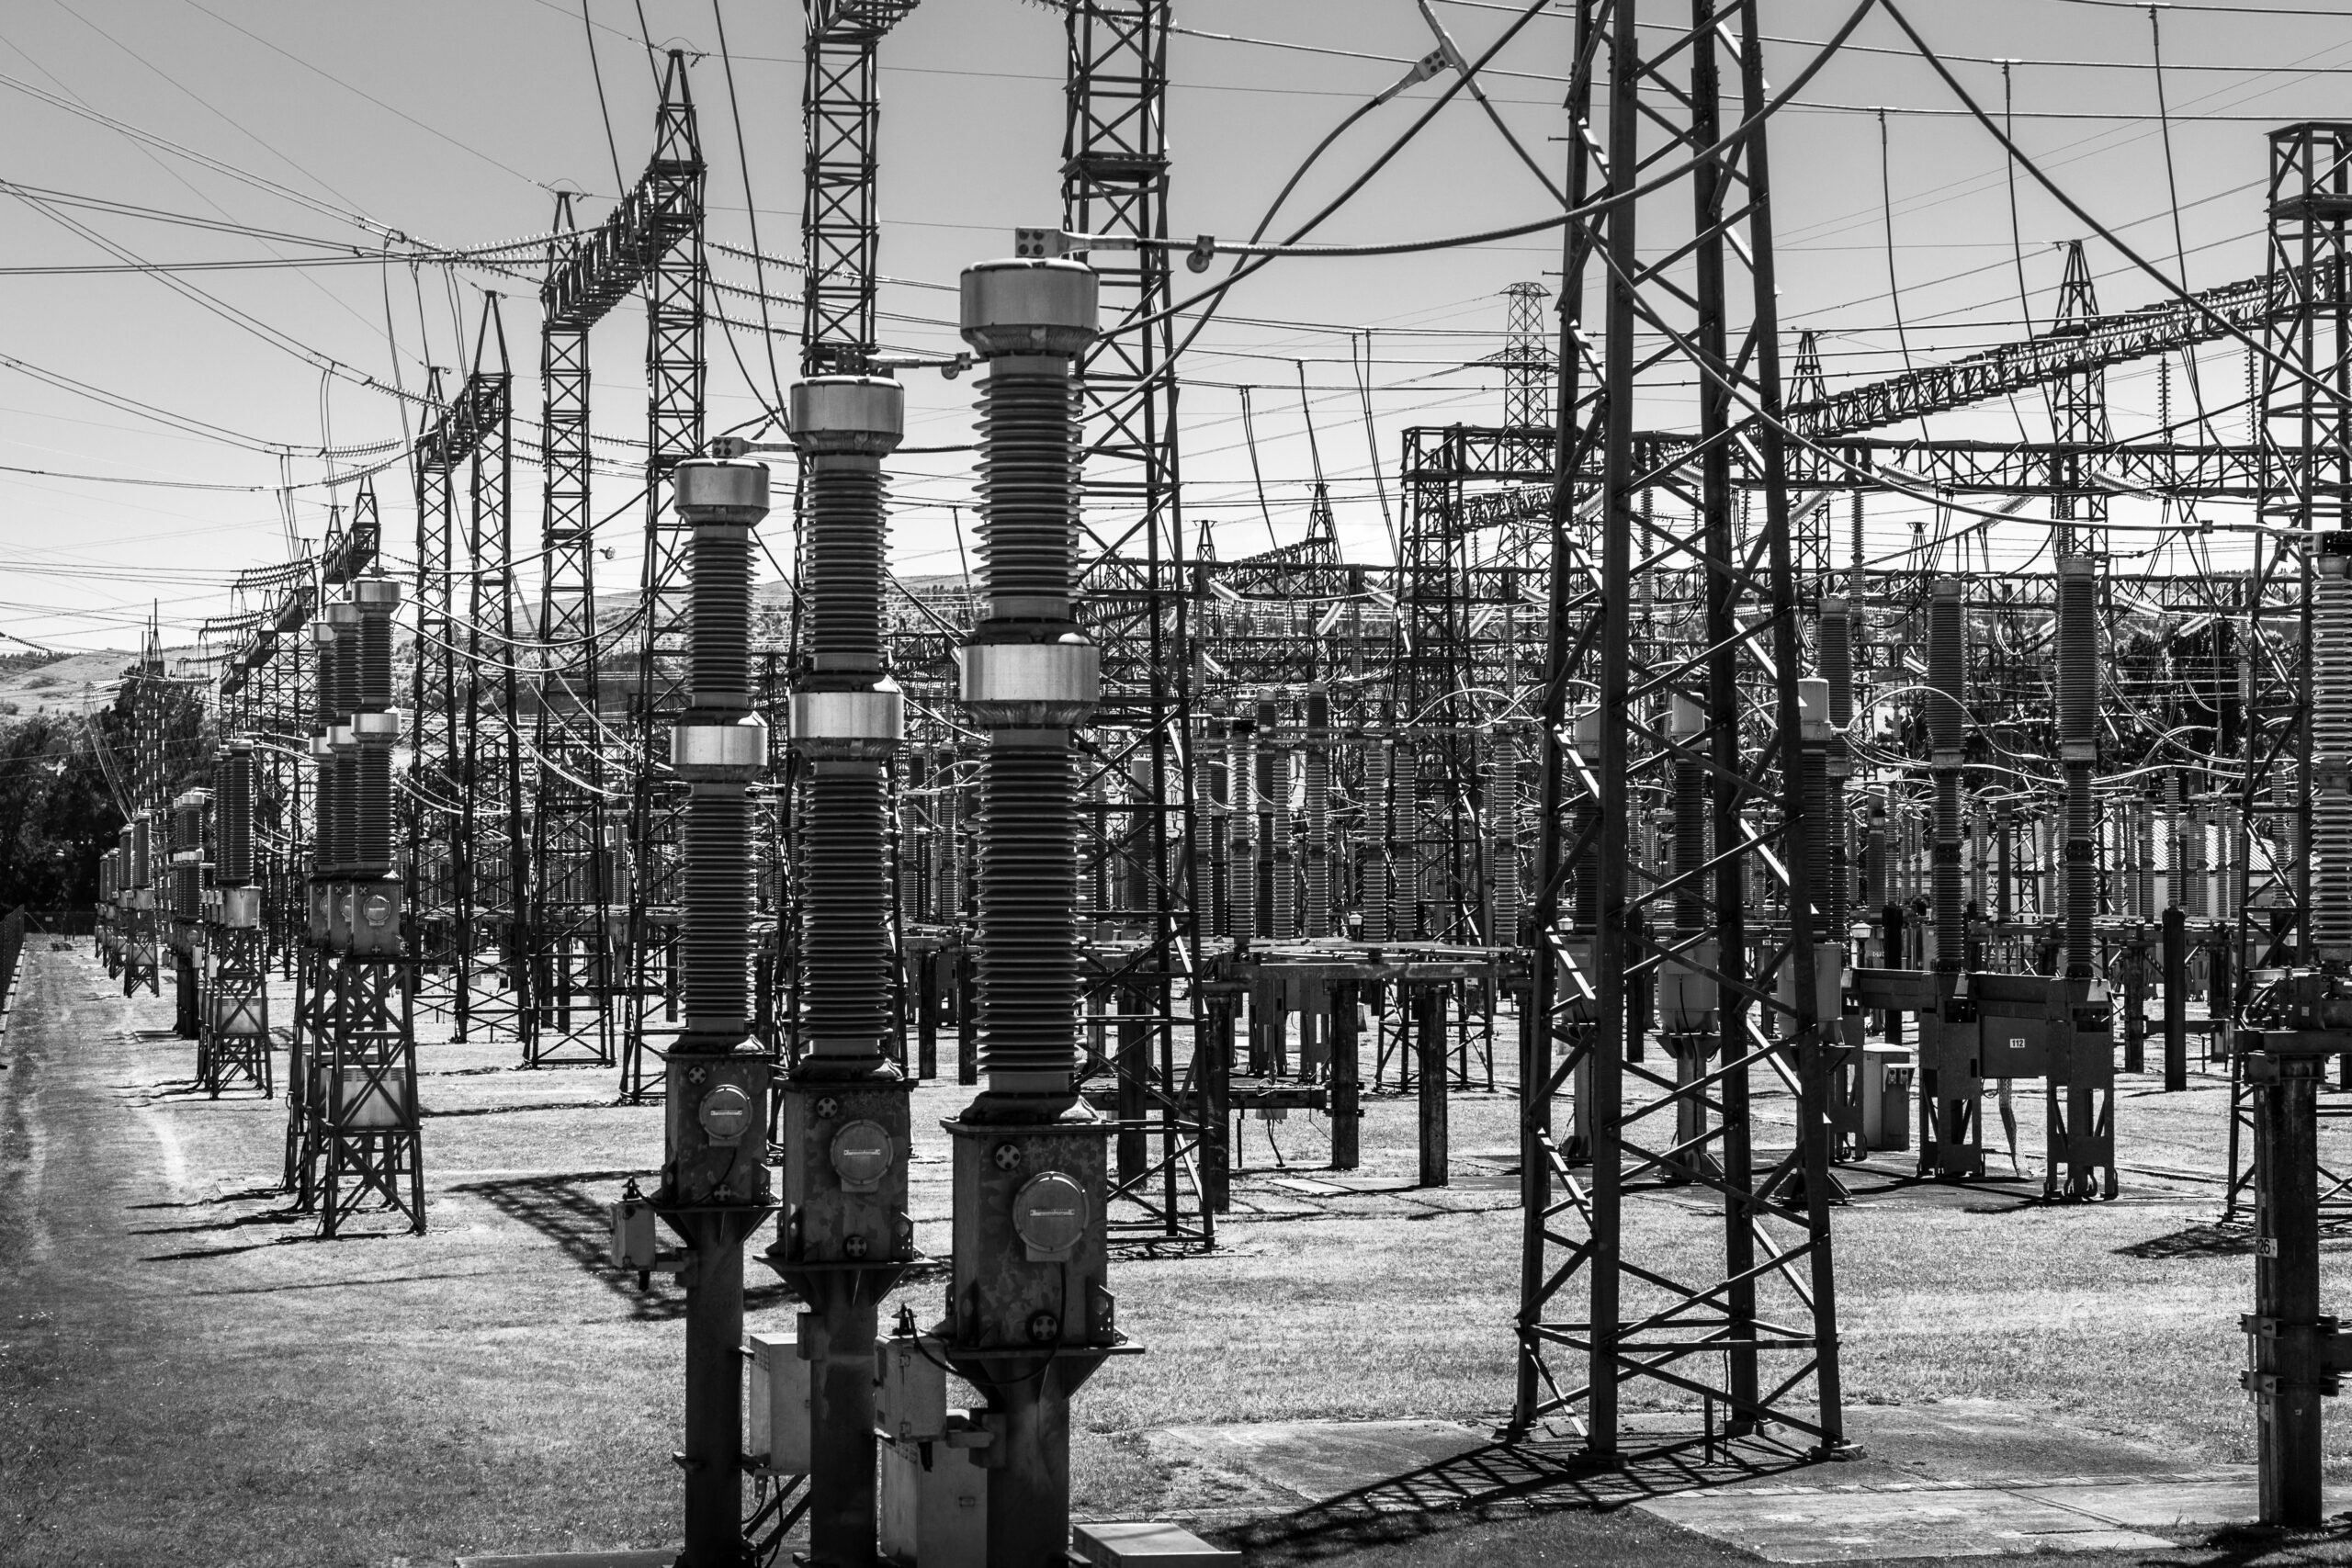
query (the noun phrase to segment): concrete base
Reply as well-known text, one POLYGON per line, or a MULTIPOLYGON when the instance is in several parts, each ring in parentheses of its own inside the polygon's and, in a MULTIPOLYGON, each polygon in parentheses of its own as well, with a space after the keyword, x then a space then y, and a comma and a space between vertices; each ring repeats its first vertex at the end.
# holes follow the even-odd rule
POLYGON ((2256 1510, 2251 1481, 2083 1481, 2069 1484, 1830 1489, 1758 1486, 1694 1492, 1645 1501, 1636 1506, 1662 1519, 1775 1562, 1804 1563, 2101 1551, 2172 1551, 2177 1543, 2147 1531, 2153 1529, 2206 1527, 2251 1520, 2256 1510))
POLYGON ((682 1551, 680 1548, 648 1550, 617 1550, 614 1551, 463 1557, 455 1560, 458 1568, 673 1568, 682 1551))
POLYGON ((1243 1560, 1240 1551, 1211 1546, 1178 1525, 1167 1521, 1084 1523, 1074 1526, 1071 1556, 1081 1562, 1100 1568, 1123 1568, 1128 1564, 1165 1565, 1169 1568, 1193 1564, 1194 1568, 1238 1568, 1243 1560))

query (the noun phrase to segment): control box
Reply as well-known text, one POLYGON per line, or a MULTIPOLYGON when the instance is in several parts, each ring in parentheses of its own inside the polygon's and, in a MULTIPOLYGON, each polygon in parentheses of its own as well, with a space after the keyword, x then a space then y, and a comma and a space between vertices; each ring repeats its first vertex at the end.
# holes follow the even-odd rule
POLYGON ((943 1439, 947 1431, 945 1348, 944 1342, 931 1336, 899 1335, 876 1338, 876 1434, 889 1442, 912 1443, 943 1439))
POLYGON ((979 1462, 980 1449, 962 1446, 961 1439, 984 1438, 977 1424, 958 1411, 954 1434, 938 1440, 920 1443, 885 1442, 880 1449, 878 1548, 883 1560, 902 1568, 988 1568, 988 1472, 979 1462))
POLYGON ((746 1349, 752 1362, 749 1393, 749 1424, 743 1445, 744 1452, 763 1472, 781 1475, 807 1474, 811 1463, 810 1363, 802 1357, 796 1328, 781 1331, 746 1334, 746 1349))

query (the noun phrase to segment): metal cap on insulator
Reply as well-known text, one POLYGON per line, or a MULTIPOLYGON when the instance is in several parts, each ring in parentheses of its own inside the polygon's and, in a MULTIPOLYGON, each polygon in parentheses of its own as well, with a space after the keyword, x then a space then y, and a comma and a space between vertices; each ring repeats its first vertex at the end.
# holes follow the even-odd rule
POLYGON ((1830 728, 1830 682, 1825 677, 1800 677, 1796 684, 1802 736, 1804 740, 1826 740, 1830 728))
POLYGON ((1678 693, 1670 695, 1668 708, 1668 733, 1673 739, 1686 740, 1702 734, 1707 728, 1705 712, 1698 701, 1678 693))
POLYGON ((401 604, 403 596, 402 585, 398 580, 385 577, 370 577, 356 580, 350 584, 350 603, 362 614, 390 614, 401 604))
POLYGON ((1572 740, 1578 753, 1588 757, 1597 754, 1601 739, 1601 716, 1599 708, 1588 707, 1577 710, 1571 716, 1570 723, 1572 740))
POLYGON ((796 446, 805 453, 882 457, 895 449, 904 434, 904 389, 890 378, 842 376, 817 378, 797 383, 789 389, 789 434, 796 446))
POLYGON ((1048 355, 1075 358, 1084 354, 1098 333, 1099 279, 1091 267, 1060 258, 989 261, 966 269, 961 276, 959 324, 962 336, 981 356, 1048 355))
POLYGON ((687 525, 730 524, 750 527, 757 525, 769 513, 769 470, 763 463, 742 459, 691 458, 678 463, 673 470, 674 502, 679 519, 687 525))

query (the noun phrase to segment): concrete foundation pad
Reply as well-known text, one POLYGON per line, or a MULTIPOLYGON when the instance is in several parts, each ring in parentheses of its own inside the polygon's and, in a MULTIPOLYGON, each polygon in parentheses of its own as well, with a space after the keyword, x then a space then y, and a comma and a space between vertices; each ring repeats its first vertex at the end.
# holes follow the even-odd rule
POLYGON ((1240 1551, 1213 1547, 1179 1525, 1165 1521, 1080 1523, 1073 1528, 1072 1554, 1099 1568, 1125 1568, 1125 1564, 1167 1564, 1178 1568, 1189 1563, 1196 1568, 1238 1568, 1243 1559, 1240 1551))
POLYGON ((2058 1485, 1951 1486, 1826 1489, 1758 1486, 1700 1491, 1645 1501, 1636 1506, 1658 1517, 1776 1562, 1802 1563, 2098 1551, 2169 1551, 2177 1543, 2146 1532, 2153 1529, 2210 1526, 2249 1520, 2256 1514, 2251 1481, 2095 1480, 2058 1485))
POLYGON ((674 1568, 682 1549, 669 1549, 613 1551, 462 1557, 455 1560, 458 1568, 674 1568))
POLYGON ((1150 1433, 1148 1439, 1156 1450, 1218 1468, 1242 1472, 1314 1502, 1334 1498, 1453 1459, 1487 1444, 1487 1437, 1453 1423, 1430 1420, 1385 1422, 1297 1422, 1167 1427, 1150 1433))

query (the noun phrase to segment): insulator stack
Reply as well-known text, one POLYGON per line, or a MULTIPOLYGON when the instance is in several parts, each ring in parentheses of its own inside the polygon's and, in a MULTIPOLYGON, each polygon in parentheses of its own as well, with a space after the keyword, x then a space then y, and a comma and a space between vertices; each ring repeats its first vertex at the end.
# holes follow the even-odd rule
POLYGON ((1420 934, 1420 840, 1419 758, 1412 739, 1401 736, 1394 744, 1392 761, 1391 842, 1389 855, 1391 898, 1389 920, 1392 937, 1404 941, 1420 934))
POLYGON ((250 741, 233 740, 224 746, 214 765, 215 883, 225 889, 247 886, 253 881, 253 752, 250 741))
MULTIPOLYGON (((805 381, 793 387, 793 434, 803 458, 803 593, 809 619, 809 663, 793 700, 793 739, 810 773, 801 829, 807 862, 800 893, 802 1037, 812 1058, 864 1072, 880 1066, 888 1046, 891 969, 886 763, 903 739, 902 698, 884 674, 882 605, 887 527, 881 460, 898 445, 903 423, 903 390, 888 378, 837 377, 805 381)), ((722 618, 751 604, 747 580, 718 608, 722 618)), ((713 668, 714 679, 734 672, 713 668)))
POLYGON ((749 647, 752 531, 767 512, 767 468, 758 463, 690 459, 675 468, 675 507, 693 533, 689 565, 694 578, 688 664, 693 677, 687 707, 672 729, 672 762, 691 791, 682 844, 684 900, 679 960, 687 1054, 730 1051, 749 1032, 751 924, 752 907, 751 808, 747 790, 767 762, 767 730, 752 708, 749 647))
POLYGON ((1679 694, 1671 699, 1668 722, 1670 739, 1686 751, 1676 755, 1670 770, 1672 834, 1670 865, 1678 885, 1673 898, 1674 930, 1686 937, 1708 926, 1704 867, 1711 803, 1704 761, 1687 751, 1701 743, 1706 730, 1704 714, 1696 703, 1679 694))
POLYGON ((1291 749, 1281 730, 1279 710, 1273 703, 1260 704, 1259 720, 1261 847, 1267 862, 1269 903, 1265 929, 1272 941, 1286 941, 1295 934, 1294 920, 1295 901, 1289 809, 1291 749))
POLYGON ((1321 688, 1310 688, 1306 695, 1306 742, 1303 756, 1306 849, 1304 935, 1309 939, 1325 939, 1331 934, 1332 894, 1330 883, 1331 850, 1329 698, 1321 688))
MULTIPOLYGON (((1151 909, 1155 845, 1145 810, 1130 808, 1123 817, 1109 819, 1114 824, 1123 821, 1127 824, 1121 832, 1127 847, 1115 857, 1119 870, 1119 913, 1129 921, 1147 917, 1151 909)), ((1160 792, 1155 784, 1153 758, 1147 751, 1138 750, 1127 758, 1127 802, 1149 802, 1159 798, 1160 792)))
MULTIPOLYGON (((1891 889, 1888 874, 1889 838, 1886 805, 1883 797, 1873 800, 1870 807, 1867 833, 1864 896, 1871 917, 1889 901, 1891 889)), ((1891 965, 1898 963, 1897 956, 1890 954, 1885 961, 1891 965)))
POLYGON ((2184 875, 2187 890, 2186 913, 2193 919, 2208 919, 2212 913, 2211 902, 2211 877, 2209 852, 2211 831, 2211 812, 2202 801, 2191 804, 2185 812, 2183 828, 2184 875))
POLYGON ((2312 763, 2311 826, 2311 923, 2316 959, 2332 964, 2352 964, 2352 556, 2327 553, 2315 556, 2311 637, 2312 673, 2311 713, 2312 763))
POLYGON ((1229 794, 1228 822, 1230 851, 1229 934, 1237 942, 1254 939, 1259 932, 1257 817, 1252 755, 1253 723, 1237 719, 1229 733, 1228 790, 1229 794))
POLYGON ((328 869, 341 874, 353 871, 359 846, 361 811, 357 738, 354 716, 358 710, 361 614, 356 604, 346 600, 327 606, 326 621, 334 635, 335 722, 330 732, 331 767, 335 778, 334 842, 336 853, 328 869))
POLYGON ((1491 944, 1509 946, 1518 944, 1521 898, 1518 845, 1520 806, 1519 739, 1510 728, 1498 727, 1492 736, 1487 785, 1488 834, 1492 856, 1491 887, 1494 919, 1488 940, 1491 944))
MULTIPOLYGON (((1575 931, 1589 935, 1599 931, 1600 917, 1599 892, 1600 803, 1588 792, 1579 797, 1574 812, 1573 842, 1577 849, 1572 866, 1571 925, 1575 931)), ((1596 710, 1586 709, 1576 715, 1573 727, 1574 741, 1577 752, 1589 764, 1599 754, 1601 717, 1596 710)))
POLYGON ((321 876, 342 863, 339 829, 338 779, 332 738, 343 717, 341 684, 336 672, 339 642, 334 628, 322 618, 310 623, 313 646, 315 707, 311 746, 314 765, 313 796, 314 818, 311 840, 311 872, 321 876))
POLYGON ((350 771, 352 835, 344 849, 353 875, 362 878, 390 877, 394 868, 392 847, 391 754, 400 722, 392 705, 391 620, 401 598, 401 584, 388 578, 368 578, 354 582, 352 591, 358 624, 353 647, 347 651, 351 726, 354 745, 350 771))
POLYGON ((1932 908, 1936 923, 1935 970, 1957 974, 1964 964, 1965 946, 1962 890, 1960 793, 1964 706, 1964 608, 1960 580, 1941 577, 1934 584, 1928 617, 1928 707, 1935 801, 1930 853, 1932 908))
POLYGON ((2240 827, 2240 811, 2235 806, 2223 806, 2216 811, 2215 916, 2222 919, 2231 919, 2236 917, 2237 879, 2236 854, 2240 827))
POLYGON ((1381 820, 1388 803, 1390 747, 1385 739, 1369 742, 1365 755, 1364 808, 1372 822, 1360 871, 1361 940, 1372 943, 1387 942, 1391 934, 1389 858, 1381 820))
POLYGON ((1821 676, 1828 682, 1828 719, 1833 728, 1842 732, 1853 718, 1853 644, 1851 613, 1846 598, 1826 594, 1820 601, 1818 661, 1821 676))
POLYGON ((928 917, 922 902, 922 878, 920 870, 922 838, 920 803, 925 796, 929 760, 918 750, 906 758, 904 784, 897 791, 896 841, 892 859, 903 868, 899 882, 899 913, 903 919, 920 920, 928 917))
POLYGON ((1212 716, 1204 724, 1202 742, 1192 755, 1193 810, 1191 820, 1191 852, 1197 905, 1206 934, 1226 935, 1220 893, 1221 852, 1224 812, 1216 793, 1224 739, 1224 721, 1212 716))
POLYGON ((1827 938, 1842 943, 1846 938, 1851 897, 1849 843, 1850 833, 1846 791, 1851 772, 1851 751, 1846 736, 1854 716, 1853 614, 1846 598, 1826 594, 1820 603, 1819 671, 1828 683, 1827 706, 1831 733, 1826 766, 1826 815, 1816 829, 1826 846, 1827 882, 1822 888, 1827 938))
MULTIPOLYGON (((1798 750, 1800 797, 1806 820, 1805 839, 1810 874, 1801 883, 1815 900, 1815 945, 1820 948, 1838 941, 1834 925, 1823 930, 1824 905, 1835 876, 1829 769, 1831 682, 1810 676, 1798 682, 1802 732, 1798 750)), ((1815 998, 1822 1011, 1834 1011, 1834 998, 1815 998)))
POLYGON ((2096 726, 2098 657, 2095 567, 2087 558, 2069 557, 2058 562, 2057 670, 2058 737, 2065 786, 2064 863, 2064 917, 2068 976, 2086 979, 2098 974, 2093 932, 2098 899, 2097 841, 2092 787, 2098 754, 2096 726))
POLYGON ((963 917, 965 907, 962 844, 963 796, 959 773, 951 751, 942 773, 938 810, 939 829, 936 835, 937 881, 941 920, 952 924, 963 917))
POLYGON ((961 332, 989 368, 980 397, 982 555, 987 612, 963 653, 960 694, 976 722, 990 735, 983 787, 976 1005, 985 1091, 970 1116, 984 1122, 998 1112, 1056 1117, 1075 1102, 1075 1021, 1079 996, 1071 730, 1093 713, 1101 689, 1099 651, 1081 635, 1073 615, 1080 457, 1077 361, 1094 339, 1098 285, 1092 270, 1078 264, 1049 261, 983 264, 962 276, 961 332))

